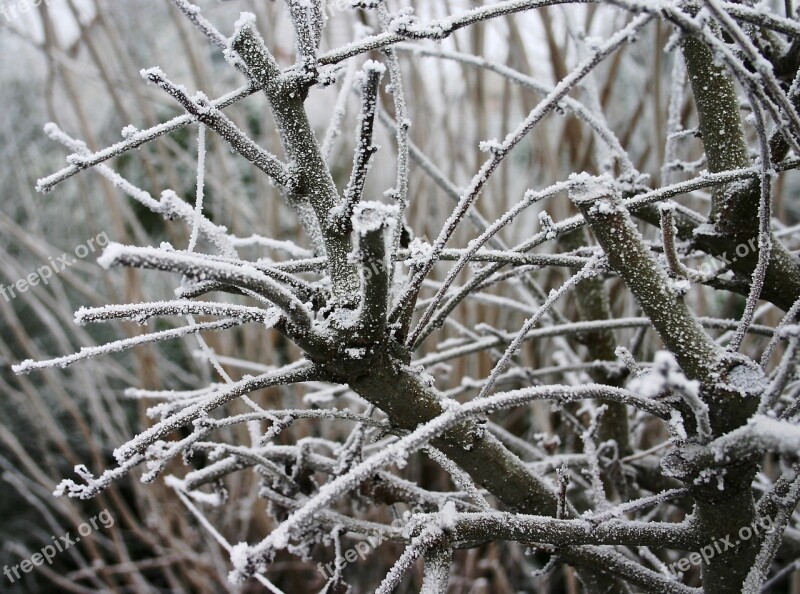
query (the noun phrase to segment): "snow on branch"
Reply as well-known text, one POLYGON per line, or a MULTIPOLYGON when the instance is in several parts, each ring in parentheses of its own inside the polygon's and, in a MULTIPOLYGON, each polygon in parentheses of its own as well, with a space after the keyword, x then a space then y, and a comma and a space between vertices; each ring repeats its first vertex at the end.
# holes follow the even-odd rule
POLYGON ((318 379, 318 371, 307 362, 302 360, 289 366, 254 377, 246 377, 240 381, 222 386, 196 399, 194 403, 175 414, 161 421, 114 451, 115 458, 121 463, 138 454, 143 454, 149 445, 164 438, 177 429, 185 426, 225 404, 239 397, 264 388, 318 379))
MULTIPOLYGON (((94 167, 108 160, 140 147, 149 142, 161 136, 177 130, 197 120, 193 116, 186 114, 175 118, 146 130, 138 131, 127 136, 124 140, 95 153, 70 155, 67 159, 70 165, 63 169, 37 181, 36 188, 39 192, 48 193, 58 184, 83 170, 94 167)), ((209 107, 216 109, 222 109, 247 97, 256 92, 258 88, 249 84, 233 91, 209 103, 209 107)))
POLYGON ((773 418, 766 415, 755 415, 743 426, 722 436, 708 444, 708 449, 718 459, 733 459, 754 453, 768 451, 795 459, 800 455, 800 427, 797 423, 773 418))
POLYGON ((225 319, 220 321, 188 325, 179 328, 141 335, 108 343, 94 347, 82 347, 78 353, 46 360, 37 361, 29 359, 11 367, 14 372, 20 374, 26 374, 36 370, 54 367, 64 368, 77 362, 107 354, 119 352, 141 345, 182 337, 200 332, 225 330, 241 325, 242 321, 235 319, 225 319))
POLYGON ((168 80, 163 72, 158 68, 152 68, 141 72, 142 76, 152 83, 158 86, 171 96, 192 116, 219 134, 231 147, 235 151, 265 173, 279 185, 284 188, 290 187, 293 183, 291 174, 288 167, 279 161, 276 156, 264 150, 253 141, 203 95, 198 93, 194 98, 190 97, 185 88, 168 80))
POLYGON ((342 205, 336 209, 333 215, 336 219, 334 223, 347 230, 356 206, 362 197, 366 178, 371 163, 371 159, 378 149, 373 143, 373 131, 375 114, 378 100, 378 87, 386 67, 381 64, 370 59, 362 66, 361 105, 361 111, 358 117, 360 125, 358 130, 351 174, 344 192, 344 200, 342 205))
POLYGON ((103 267, 122 266, 177 272, 198 280, 212 279, 260 294, 280 308, 290 321, 300 329, 309 328, 311 314, 300 300, 288 290, 254 267, 243 262, 237 265, 219 261, 210 258, 163 248, 125 246, 111 242, 97 262, 103 267))
POLYGON ((363 295, 359 309, 358 334, 371 342, 383 335, 386 327, 390 285, 390 277, 388 269, 387 242, 397 224, 398 207, 394 205, 386 205, 376 202, 361 202, 355 208, 355 212, 352 217, 352 226, 356 236, 355 253, 363 285, 363 295))
POLYGON ((258 322, 263 324, 267 327, 272 327, 276 321, 277 310, 266 310, 259 308, 224 303, 202 302, 187 300, 173 300, 175 301, 152 302, 135 304, 113 305, 92 308, 80 307, 75 314, 75 322, 80 325, 119 319, 127 319, 142 324, 152 317, 196 315, 208 315, 235 318, 239 319, 243 322, 258 322))
POLYGON ((229 54, 232 59, 241 59, 266 94, 280 132, 285 151, 294 162, 297 184, 310 203, 320 227, 328 260, 328 268, 336 296, 344 303, 352 302, 354 294, 358 292, 358 279, 355 269, 346 259, 351 250, 349 237, 331 224, 328 218, 330 211, 340 204, 340 197, 310 124, 303 105, 304 93, 295 80, 291 80, 283 76, 274 57, 269 51, 254 25, 255 17, 249 13, 243 13, 236 25, 234 34, 229 41, 229 54))
POLYGON ((636 33, 652 20, 652 16, 644 14, 634 18, 629 24, 596 49, 590 56, 576 67, 563 79, 554 88, 502 142, 493 142, 486 145, 491 156, 485 161, 462 194, 458 204, 447 219, 433 245, 433 249, 430 260, 418 269, 396 308, 397 311, 408 302, 415 299, 423 280, 428 274, 437 260, 439 254, 470 207, 477 199, 489 178, 512 149, 550 112, 555 109, 561 99, 602 61, 634 37, 636 33))

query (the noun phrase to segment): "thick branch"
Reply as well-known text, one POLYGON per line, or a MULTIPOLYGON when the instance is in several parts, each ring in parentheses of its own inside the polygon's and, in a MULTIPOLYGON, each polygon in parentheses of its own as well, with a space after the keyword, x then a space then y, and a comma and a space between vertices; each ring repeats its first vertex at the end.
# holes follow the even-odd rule
POLYGON ((382 64, 369 60, 363 67, 363 77, 361 97, 361 111, 358 118, 360 123, 354 155, 351 176, 345 189, 343 206, 337 216, 337 223, 345 232, 349 229, 350 221, 356 206, 362 197, 367 174, 370 166, 372 156, 377 152, 377 147, 372 143, 373 135, 374 121, 378 98, 378 87, 385 68, 382 64))
POLYGON ((678 294, 670 288, 670 280, 645 245, 629 214, 615 188, 602 179, 588 179, 585 185, 575 187, 571 194, 572 200, 580 210, 606 254, 610 264, 624 280, 667 347, 674 355, 687 376, 707 385, 713 384, 718 376, 722 354, 721 350, 703 330, 700 324, 678 294))
POLYGON ((557 519, 549 517, 509 513, 491 512, 487 513, 459 513, 454 517, 450 535, 452 540, 477 541, 505 540, 526 543, 546 543, 558 546, 581 545, 587 544, 608 545, 613 544, 694 550, 702 544, 700 536, 690 523, 677 524, 660 522, 647 522, 616 519, 603 522, 594 522, 583 519, 557 519))
POLYGON ((278 65, 254 27, 251 15, 243 15, 230 42, 230 48, 243 60, 252 76, 261 86, 268 98, 280 131, 284 149, 295 164, 297 180, 295 193, 308 197, 321 228, 328 259, 328 266, 336 296, 342 303, 352 304, 359 288, 358 277, 354 266, 348 262, 347 255, 351 250, 350 236, 341 234, 335 226, 330 224, 329 217, 332 209, 340 204, 340 199, 329 170, 324 160, 303 105, 303 94, 300 88, 283 77, 278 65))
MULTIPOLYGON (((750 164, 745 137, 741 124, 737 94, 733 83, 721 67, 716 65, 711 50, 698 39, 687 36, 683 42, 683 52, 698 112, 699 124, 710 171, 714 173, 726 170, 747 168, 750 164)), ((712 194, 712 206, 709 219, 714 226, 708 233, 703 227, 695 233, 698 244, 710 253, 729 257, 731 268, 749 278, 758 263, 758 249, 748 249, 745 256, 733 257, 736 249, 758 235, 760 193, 758 179, 716 187, 712 194)), ((800 264, 773 235, 768 267, 764 278, 763 296, 787 311, 800 295, 800 264)))
POLYGON ((398 210, 396 206, 389 206, 375 202, 366 202, 358 205, 353 220, 357 241, 356 252, 359 262, 359 268, 363 285, 356 342, 364 341, 371 345, 385 335, 390 285, 387 257, 387 235, 395 227, 398 210))
POLYGON ((288 168, 284 165, 273 155, 264 150, 243 133, 238 127, 209 101, 203 98, 199 99, 190 98, 184 89, 168 80, 160 69, 155 68, 141 72, 150 82, 158 86, 178 101, 189 114, 215 131, 237 152, 276 181, 282 187, 288 187, 292 181, 288 168))

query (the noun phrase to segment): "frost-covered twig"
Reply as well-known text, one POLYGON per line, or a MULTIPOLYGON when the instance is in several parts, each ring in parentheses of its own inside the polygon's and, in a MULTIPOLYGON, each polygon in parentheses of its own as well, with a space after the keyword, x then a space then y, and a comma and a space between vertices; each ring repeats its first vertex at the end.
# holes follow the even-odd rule
POLYGON ((347 229, 358 202, 362 199, 366 177, 371 163, 372 157, 379 148, 373 144, 373 128, 378 99, 378 87, 385 68, 382 64, 374 61, 367 61, 362 68, 361 103, 361 110, 358 117, 359 121, 359 126, 350 178, 344 192, 344 201, 337 214, 338 219, 337 224, 347 229))
MULTIPOLYGON (((401 68, 397 53, 391 46, 384 49, 386 55, 390 82, 389 88, 394 106, 395 113, 396 165, 396 172, 395 185, 389 192, 399 209, 398 218, 399 223, 393 231, 390 256, 392 266, 389 277, 393 276, 395 256, 399 248, 402 229, 402 223, 405 219, 405 212, 408 205, 409 173, 409 141, 411 121, 408 112, 401 68)), ((385 29, 393 29, 394 20, 389 13, 385 3, 379 2, 377 8, 379 20, 385 29)))
POLYGON ((254 267, 245 264, 235 265, 188 253, 159 248, 126 246, 120 244, 110 243, 97 263, 107 268, 113 266, 125 266, 183 273, 190 277, 202 279, 209 278, 260 294, 278 306, 288 319, 300 329, 307 329, 310 324, 311 314, 300 300, 285 288, 254 267))
POLYGON ((460 29, 479 22, 507 15, 551 5, 566 3, 582 3, 586 0, 506 0, 487 6, 480 7, 467 11, 459 16, 429 22, 423 25, 415 22, 413 34, 408 26, 409 20, 403 20, 393 23, 393 27, 400 26, 403 31, 403 35, 391 30, 364 38, 364 39, 330 51, 318 57, 319 63, 324 65, 338 63, 352 57, 395 44, 410 37, 441 39, 460 29))
MULTIPOLYGON (((46 193, 50 191, 59 183, 86 169, 91 168, 108 160, 140 147, 149 142, 161 136, 179 129, 195 121, 193 116, 187 114, 179 116, 149 129, 135 132, 124 140, 95 153, 84 155, 72 155, 67 161, 71 164, 63 169, 37 181, 36 188, 39 192, 46 193)), ((209 103, 210 107, 220 110, 249 96, 256 92, 258 88, 251 85, 245 85, 209 103)))
MULTIPOLYGON (((397 43, 394 48, 415 56, 426 56, 455 61, 466 64, 472 65, 478 68, 494 72, 521 86, 532 90, 542 95, 547 95, 552 92, 551 88, 535 79, 498 62, 461 52, 449 51, 437 48, 405 43, 397 43)), ((624 176, 631 177, 635 169, 628 155, 613 130, 594 113, 579 101, 569 96, 565 96, 561 100, 563 107, 572 112, 587 124, 620 162, 624 176)))
MULTIPOLYGON (((565 324, 532 329, 523 337, 527 341, 559 335, 567 335, 591 332, 600 329, 639 328, 650 326, 649 318, 620 318, 612 320, 599 320, 565 324)), ((513 340, 515 334, 504 334, 499 336, 485 337, 467 344, 455 346, 450 345, 436 353, 432 353, 420 358, 416 363, 427 366, 446 361, 473 353, 493 348, 513 340)), ((697 318, 702 327, 730 330, 738 327, 738 321, 706 318, 697 318)), ((749 332, 766 336, 773 336, 773 330, 767 327, 754 325, 749 327, 749 332)))
POLYGON ((622 30, 614 35, 601 46, 586 60, 580 64, 552 90, 502 142, 487 143, 487 150, 492 154, 483 164, 461 196, 459 203, 448 218, 433 245, 433 250, 427 262, 418 269, 399 301, 396 311, 402 310, 405 304, 415 299, 422 282, 438 259, 439 254, 472 204, 477 198, 491 175, 510 152, 545 115, 554 109, 560 100, 601 61, 610 55, 653 19, 649 14, 637 17, 622 30))
POLYGON ((314 74, 317 67, 317 52, 321 37, 322 26, 324 25, 324 14, 321 0, 286 0, 296 37, 296 44, 299 63, 307 73, 314 74))
POLYGON ((491 511, 491 507, 484 496, 480 492, 472 480, 471 477, 455 464, 440 451, 432 446, 426 446, 422 449, 429 457, 443 468, 451 477, 458 487, 468 494, 474 503, 483 511, 491 511))
MULTIPOLYGON (((699 545, 699 535, 690 522, 678 523, 653 522, 613 519, 595 523, 589 519, 561 519, 504 512, 484 513, 455 513, 447 534, 454 541, 508 540, 529 543, 549 543, 557 546, 581 544, 610 544, 645 545, 659 548, 670 547, 692 549, 699 545)), ((425 526, 426 517, 422 516, 410 528, 425 526)))
POLYGON ((397 560, 374 593, 377 594, 389 594, 394 590, 413 561, 424 555, 429 549, 437 547, 443 541, 442 527, 437 524, 433 524, 423 529, 411 542, 406 548, 403 553, 397 560))
POLYGON ((94 347, 84 347, 77 353, 47 360, 36 361, 29 359, 12 366, 13 372, 21 374, 27 374, 34 370, 43 369, 51 367, 66 367, 77 362, 107 354, 118 352, 142 345, 181 337, 200 332, 225 330, 240 325, 243 321, 236 319, 224 319, 219 321, 199 324, 195 324, 169 330, 135 336, 131 338, 115 341, 94 347))
POLYGON ((701 283, 705 281, 706 277, 702 274, 687 267, 680 261, 675 243, 676 233, 673 215, 675 208, 675 204, 670 201, 661 204, 659 208, 661 219, 662 242, 664 250, 664 254, 671 274, 675 276, 683 276, 690 281, 701 283))
POLYGON ((348 62, 335 105, 332 111, 332 115, 321 144, 321 152, 326 163, 330 163, 335 141, 341 133, 341 125, 346 112, 347 102, 352 90, 358 69, 356 60, 352 60, 348 62))
MULTIPOLYGON (((147 192, 135 186, 111 168, 103 163, 99 163, 91 167, 113 185, 153 212, 159 214, 168 219, 179 218, 191 226, 197 225, 198 229, 223 256, 238 257, 232 239, 227 233, 227 229, 214 224, 203 216, 198 216, 194 209, 176 195, 174 191, 166 190, 162 193, 160 200, 156 200, 147 192)), ((45 125, 45 132, 53 139, 82 155, 89 155, 88 147, 84 143, 69 136, 54 123, 45 125)))
POLYGON ((227 49, 227 39, 206 19, 202 16, 200 8, 187 0, 171 0, 175 5, 209 40, 221 50, 227 49))
POLYGON ((784 329, 797 318, 800 313, 800 297, 793 306, 788 310, 775 330, 764 350, 760 362, 762 369, 765 370, 774 351, 780 342, 782 335, 784 329))
POLYGON ((187 300, 173 300, 175 301, 154 302, 135 304, 113 305, 91 308, 81 307, 75 313, 75 322, 80 325, 120 319, 126 319, 142 323, 153 317, 167 316, 208 315, 236 318, 244 322, 260 322, 271 328, 277 311, 233 304, 195 301, 187 300))
POLYGON ((506 368, 511 360, 516 354, 529 331, 538 323, 546 311, 562 296, 583 279, 592 276, 598 272, 597 268, 601 261, 599 257, 595 257, 556 290, 552 290, 545 301, 534 314, 526 320, 513 340, 506 349, 501 359, 497 362, 485 384, 481 389, 479 397, 488 395, 496 379, 506 368))
POLYGON ((754 313, 765 284, 767 269, 772 251, 771 208, 773 174, 769 169, 771 159, 764 118, 759 105, 753 105, 753 113, 759 140, 760 154, 761 158, 759 163, 760 171, 759 187, 760 191, 758 210, 758 254, 751 278, 751 286, 739 326, 729 344, 729 349, 735 351, 739 349, 745 336, 747 328, 753 320, 754 313))
MULTIPOLYGON (((425 333, 426 328, 433 315, 435 309, 443 299, 445 294, 459 273, 475 253, 493 236, 512 221, 525 209, 537 202, 557 194, 564 190, 569 188, 569 183, 564 184, 556 184, 540 192, 528 191, 518 203, 490 226, 478 237, 472 240, 459 259, 449 272, 441 287, 407 339, 409 344, 416 346, 419 342, 420 338, 426 336, 430 332, 425 333)), ((432 252, 430 258, 435 257, 432 252)))
POLYGON ((200 94, 194 97, 190 97, 184 88, 169 81, 159 67, 141 71, 142 75, 152 83, 158 86, 171 96, 193 117, 218 133, 231 147, 235 151, 265 173, 279 185, 284 188, 290 188, 293 182, 289 168, 279 161, 276 156, 264 150, 254 142, 204 96, 200 94))
POLYGON ((800 339, 796 335, 790 338, 786 351, 774 377, 767 388, 763 392, 759 406, 758 413, 765 414, 775 405, 789 382, 794 376, 797 370, 798 360, 800 357, 800 339))
POLYGON ((300 362, 253 378, 248 376, 241 380, 212 391, 178 413, 159 422, 116 450, 115 457, 121 462, 144 452, 149 445, 165 437, 173 431, 188 424, 236 398, 254 391, 269 387, 307 381, 319 378, 319 371, 305 361, 300 362))
MULTIPOLYGON (((783 533, 790 522, 795 509, 800 501, 800 473, 796 472, 794 481, 783 499, 776 515, 771 520, 771 526, 765 537, 755 561, 745 580, 742 592, 746 594, 757 594, 762 591, 761 587, 768 577, 770 568, 781 544, 783 533)), ((795 471, 799 470, 800 466, 795 466, 795 471)))

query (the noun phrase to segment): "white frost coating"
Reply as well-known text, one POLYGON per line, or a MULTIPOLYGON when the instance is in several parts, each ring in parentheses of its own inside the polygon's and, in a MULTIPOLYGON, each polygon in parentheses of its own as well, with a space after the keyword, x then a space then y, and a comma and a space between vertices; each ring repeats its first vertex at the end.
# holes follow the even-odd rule
POLYGON ((185 486, 185 481, 173 475, 167 475, 164 479, 165 484, 169 487, 183 492, 192 499, 198 502, 214 507, 220 507, 225 501, 220 492, 208 493, 197 490, 187 490, 185 486))
POLYGON ((665 212, 674 213, 678 205, 672 200, 668 200, 658 204, 659 212, 665 212))
POLYGON ((687 294, 691 288, 691 282, 686 279, 670 279, 670 285, 669 285, 676 295, 682 296, 687 294))
MULTIPOLYGON (((689 380, 678 365, 673 355, 668 351, 658 351, 654 357, 654 364, 652 368, 634 377, 628 384, 628 389, 639 394, 644 397, 651 399, 670 391, 681 397, 689 406, 693 412, 701 438, 707 439, 711 434, 708 405, 700 399, 700 384, 695 380, 689 380)), ((677 430, 678 434, 681 435, 681 430, 677 430)))
POLYGON ((538 217, 542 229, 546 234, 546 238, 549 240, 555 239, 557 235, 555 229, 555 224, 553 220, 547 212, 543 210, 539 212, 538 217))
POLYGON ((442 527, 450 529, 455 528, 458 517, 458 512, 454 502, 452 501, 447 501, 442 508, 437 516, 442 527))
POLYGON ((382 63, 371 59, 364 62, 362 69, 372 71, 383 75, 386 71, 386 66, 382 63))
POLYGON ((619 191, 617 187, 614 178, 607 173, 601 175, 595 176, 585 172, 573 173, 569 175, 568 179, 571 185, 571 195, 580 200, 594 200, 607 196, 616 195, 619 191))
POLYGON ((203 209, 205 178, 206 144, 206 139, 205 126, 201 123, 198 127, 198 149, 197 147, 198 158, 196 184, 196 193, 195 214, 192 225, 187 251, 191 252, 195 249, 199 234, 199 229, 203 216, 203 209))
POLYGON ((722 437, 710 444, 711 448, 722 450, 731 445, 745 445, 753 451, 769 451, 790 456, 796 459, 800 456, 800 424, 782 420, 775 419, 765 415, 757 415, 748 421, 747 425, 722 437))
POLYGON ((433 252, 433 245, 417 237, 411 241, 408 248, 409 254, 404 263, 408 266, 424 266, 430 259, 433 252))
POLYGON ((182 252, 161 248, 125 246, 117 243, 109 243, 98 261, 102 267, 124 264, 128 266, 182 273, 198 281, 215 280, 231 284, 269 301, 280 308, 289 319, 302 327, 307 326, 310 322, 311 314, 304 304, 293 293, 258 269, 251 263, 239 260, 229 262, 209 255, 182 252))
POLYGON ((354 359, 359 359, 363 358, 366 353, 366 349, 362 347, 363 348, 359 348, 352 347, 345 349, 345 352, 348 357, 354 359))
POLYGON ((393 228, 396 223, 399 212, 399 207, 374 201, 360 202, 356 205, 352 219, 353 229, 355 233, 362 236, 382 228, 393 228))
POLYGON ((288 240, 279 240, 262 236, 257 234, 253 234, 245 238, 237 237, 230 237, 231 244, 238 247, 255 246, 260 246, 282 252, 297 258, 309 258, 313 257, 313 252, 296 244, 295 242, 288 240))
POLYGON ((716 226, 712 223, 703 223, 693 228, 693 234, 696 236, 719 236, 720 233, 716 226))
POLYGON ((227 319, 222 321, 190 325, 170 330, 141 335, 126 339, 116 341, 93 347, 82 347, 78 353, 48 360, 37 361, 29 359, 12 366, 12 372, 20 374, 26 374, 34 370, 52 367, 59 367, 64 368, 79 361, 124 350, 145 344, 182 337, 187 335, 205 331, 222 330, 228 329, 241 324, 241 321, 227 319))
POLYGON ((681 370, 672 354, 667 351, 658 351, 654 358, 654 368, 632 379, 629 383, 628 388, 648 398, 654 398, 668 390, 679 389, 686 391, 697 397, 700 384, 693 380, 688 380, 681 370))
POLYGON ((679 411, 672 409, 669 424, 672 430, 677 437, 681 440, 685 441, 688 437, 683 423, 683 419, 679 411))
POLYGON ((604 199, 599 199, 595 204, 590 210, 590 212, 604 215, 613 214, 618 211, 618 208, 613 205, 611 201, 604 199))
POLYGON ((234 31, 228 42, 229 44, 229 51, 235 54, 231 46, 233 40, 241 36, 243 30, 250 27, 255 27, 256 17, 252 12, 243 11, 237 20, 234 24, 234 31))
POLYGON ((766 378, 760 370, 754 366, 744 364, 735 366, 728 374, 728 381, 723 387, 729 389, 734 389, 744 396, 747 396, 763 392, 767 387, 768 383, 766 378))
POLYGON ((277 370, 254 377, 245 376, 236 383, 220 385, 217 389, 198 399, 193 400, 191 404, 170 417, 163 420, 138 435, 114 451, 115 458, 121 463, 135 456, 152 444, 168 435, 180 427, 186 426, 196 420, 207 416, 209 412, 236 398, 261 388, 292 380, 305 374, 307 370, 307 362, 302 361, 277 370))
POLYGON ((178 300, 103 306, 94 308, 81 307, 75 313, 75 324, 84 325, 88 323, 105 322, 117 319, 129 319, 141 324, 145 322, 150 318, 158 316, 183 316, 191 314, 223 316, 240 318, 244 321, 254 321, 261 322, 268 327, 273 327, 281 315, 276 308, 269 308, 265 309, 240 305, 215 302, 207 302, 178 299, 178 300))
POLYGON ((240 542, 232 547, 230 551, 230 557, 234 570, 229 573, 229 580, 234 583, 239 583, 241 580, 240 575, 250 574, 249 567, 251 563, 248 544, 245 542, 240 542))
POLYGON ((495 139, 486 140, 480 141, 479 146, 479 150, 482 152, 496 152, 502 150, 502 143, 495 139))
POLYGON ((109 269, 111 267, 119 260, 124 250, 124 245, 114 242, 110 242, 105 248, 100 257, 98 257, 96 261, 98 265, 105 269, 109 269))

